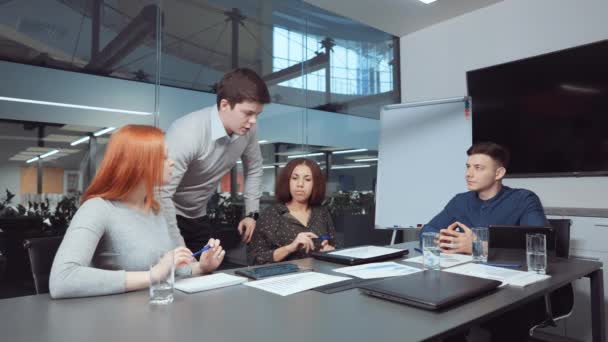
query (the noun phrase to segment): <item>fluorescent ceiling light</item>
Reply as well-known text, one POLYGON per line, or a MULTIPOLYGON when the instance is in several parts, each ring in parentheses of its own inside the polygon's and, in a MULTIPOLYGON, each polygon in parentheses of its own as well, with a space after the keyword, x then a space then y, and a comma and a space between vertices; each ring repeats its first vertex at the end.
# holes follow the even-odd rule
POLYGON ((88 141, 91 138, 88 136, 84 137, 83 137, 71 143, 70 145, 73 146, 77 145, 84 142, 88 141))
POLYGON ((104 129, 103 129, 94 133, 93 135, 96 136, 96 137, 112 131, 115 130, 115 127, 109 127, 104 129))
POLYGON ((49 152, 43 154, 39 156, 33 158, 26 161, 26 163, 31 163, 40 159, 42 159, 51 156, 60 152, 60 151, 56 149, 49 152))
POLYGON ((343 165, 333 166, 332 165, 331 170, 343 169, 360 168, 366 168, 372 166, 368 164, 363 164, 361 165, 343 165))
POLYGON ((42 159, 48 157, 55 154, 59 152, 60 151, 56 149, 56 150, 51 151, 44 154, 39 157, 42 159))
POLYGON ((36 104, 69 108, 84 109, 102 111, 123 114, 146 115, 153 115, 149 112, 145 112, 128 110, 112 108, 89 106, 66 103, 34 100, 19 98, 8 97, 4 97, 0 96, 0 100, 15 102, 36 104))
POLYGON ((332 152, 332 154, 344 154, 353 153, 369 151, 366 149, 354 149, 350 150, 336 151, 332 152))
POLYGON ((258 142, 260 145, 265 144, 267 144, 271 142, 267 140, 259 140, 258 142))
POLYGON ((436 1, 437 0, 418 0, 426 4, 429 4, 436 1))
POLYGON ((274 165, 266 165, 262 167, 264 168, 262 169, 269 169, 277 167, 274 165))
POLYGON ((321 152, 317 153, 313 153, 305 154, 292 155, 286 157, 289 159, 297 158, 306 157, 323 156, 325 154, 321 152))
POLYGON ((365 162, 378 161, 378 158, 367 158, 363 159, 356 159, 355 162, 365 162))

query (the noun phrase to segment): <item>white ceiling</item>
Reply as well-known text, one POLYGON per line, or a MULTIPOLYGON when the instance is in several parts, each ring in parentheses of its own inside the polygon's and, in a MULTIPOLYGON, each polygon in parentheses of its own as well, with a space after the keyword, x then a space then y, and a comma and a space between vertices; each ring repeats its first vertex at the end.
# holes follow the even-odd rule
POLYGON ((427 5, 418 0, 344 0, 340 1, 332 0, 304 0, 304 1, 327 10, 358 21, 381 30, 400 37, 449 19, 502 1, 503 0, 439 0, 427 5))

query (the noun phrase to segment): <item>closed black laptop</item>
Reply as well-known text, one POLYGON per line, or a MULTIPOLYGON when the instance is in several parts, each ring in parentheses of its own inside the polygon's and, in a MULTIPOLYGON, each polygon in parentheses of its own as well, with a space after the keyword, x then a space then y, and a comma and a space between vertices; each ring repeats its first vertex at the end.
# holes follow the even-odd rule
POLYGON ((356 265, 387 260, 403 257, 409 253, 409 249, 396 249, 383 247, 369 246, 360 246, 343 249, 339 249, 331 252, 318 252, 318 251, 311 253, 311 256, 317 259, 330 262, 349 265, 356 265), (342 253, 354 250, 361 250, 368 248, 380 248, 384 250, 384 254, 364 257, 358 257, 346 255, 339 255, 342 253))
POLYGON ((442 309, 471 298, 476 297, 489 292, 497 288, 502 283, 498 281, 480 278, 447 272, 427 270, 404 276, 391 278, 360 286, 360 290, 365 294, 385 299, 396 302, 410 305, 429 310, 435 310, 442 309))

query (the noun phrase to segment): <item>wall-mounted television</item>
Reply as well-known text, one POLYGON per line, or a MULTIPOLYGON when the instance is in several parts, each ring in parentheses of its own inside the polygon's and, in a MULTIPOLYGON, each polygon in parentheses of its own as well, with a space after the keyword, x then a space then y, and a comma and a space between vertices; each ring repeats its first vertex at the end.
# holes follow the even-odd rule
POLYGON ((516 177, 579 176, 608 175, 608 39, 598 42, 467 72, 468 95, 472 97, 473 109, 473 142, 494 141, 509 148, 512 155, 509 175, 516 177))

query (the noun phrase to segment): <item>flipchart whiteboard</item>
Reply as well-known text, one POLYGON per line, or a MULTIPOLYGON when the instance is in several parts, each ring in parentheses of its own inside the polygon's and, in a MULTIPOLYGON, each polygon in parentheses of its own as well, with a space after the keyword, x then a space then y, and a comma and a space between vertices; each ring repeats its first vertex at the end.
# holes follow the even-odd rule
POLYGON ((380 114, 380 131, 375 224, 377 229, 394 228, 409 228, 428 223, 436 214, 440 212, 455 194, 467 191, 464 178, 466 159, 466 150, 472 145, 472 112, 471 101, 469 97, 454 98, 384 106, 380 114))

